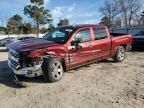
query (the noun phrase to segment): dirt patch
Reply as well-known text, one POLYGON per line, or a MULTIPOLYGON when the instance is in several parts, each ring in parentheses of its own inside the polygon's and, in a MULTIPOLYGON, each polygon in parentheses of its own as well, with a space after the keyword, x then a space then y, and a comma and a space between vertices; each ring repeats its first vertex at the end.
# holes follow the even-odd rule
POLYGON ((113 63, 111 59, 97 63, 92 64, 84 67, 66 72, 63 77, 61 81, 54 83, 44 83, 42 77, 35 78, 31 79, 27 78, 21 78, 22 82, 28 86, 25 88, 16 88, 12 82, 10 76, 10 71, 7 65, 7 52, 0 52, 0 107, 5 108, 21 108, 19 107, 26 108, 143 108, 144 104, 144 52, 133 52, 135 53, 128 52, 125 61, 118 63, 113 63))

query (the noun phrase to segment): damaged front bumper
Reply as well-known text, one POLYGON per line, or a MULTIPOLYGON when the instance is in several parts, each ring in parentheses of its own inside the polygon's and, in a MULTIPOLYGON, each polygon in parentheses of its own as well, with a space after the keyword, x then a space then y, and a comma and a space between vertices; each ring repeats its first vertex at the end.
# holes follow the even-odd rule
POLYGON ((23 76, 28 77, 36 77, 42 75, 42 73, 41 64, 33 66, 34 67, 25 67, 20 69, 16 69, 18 68, 16 67, 12 64, 10 60, 8 60, 8 65, 10 69, 11 69, 14 74, 23 76))

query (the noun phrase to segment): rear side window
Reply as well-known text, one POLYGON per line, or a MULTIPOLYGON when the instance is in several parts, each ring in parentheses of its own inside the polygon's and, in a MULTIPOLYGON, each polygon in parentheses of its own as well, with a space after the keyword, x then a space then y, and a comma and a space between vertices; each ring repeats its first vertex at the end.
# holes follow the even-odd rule
POLYGON ((88 29, 83 29, 85 30, 80 30, 76 35, 74 38, 74 40, 77 40, 79 38, 83 40, 83 42, 87 42, 91 40, 90 30, 88 29))
POLYGON ((95 40, 105 39, 107 37, 105 28, 94 28, 94 32, 95 40))

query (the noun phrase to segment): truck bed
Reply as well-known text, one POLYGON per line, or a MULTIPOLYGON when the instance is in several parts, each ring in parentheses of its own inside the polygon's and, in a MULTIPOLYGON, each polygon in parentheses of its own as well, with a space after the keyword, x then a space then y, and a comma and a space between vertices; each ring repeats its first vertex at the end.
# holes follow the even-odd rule
POLYGON ((112 49, 114 49, 118 46, 122 45, 126 46, 126 49, 127 51, 130 50, 132 41, 132 39, 131 35, 126 34, 112 33, 111 37, 112 43, 112 49))

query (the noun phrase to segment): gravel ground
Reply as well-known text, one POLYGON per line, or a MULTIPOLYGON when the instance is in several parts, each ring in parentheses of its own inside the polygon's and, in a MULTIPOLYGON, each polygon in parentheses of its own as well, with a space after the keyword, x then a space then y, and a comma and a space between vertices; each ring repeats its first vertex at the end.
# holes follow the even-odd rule
POLYGON ((27 87, 25 88, 18 88, 12 81, 10 77, 10 71, 7 65, 7 52, 2 51, 0 54, 0 108, 144 108, 144 52, 128 52, 125 61, 119 63, 115 63, 110 59, 102 62, 96 63, 73 70, 65 73, 61 81, 54 83, 44 83, 43 78, 39 77, 31 79, 22 77, 21 80, 27 87))

